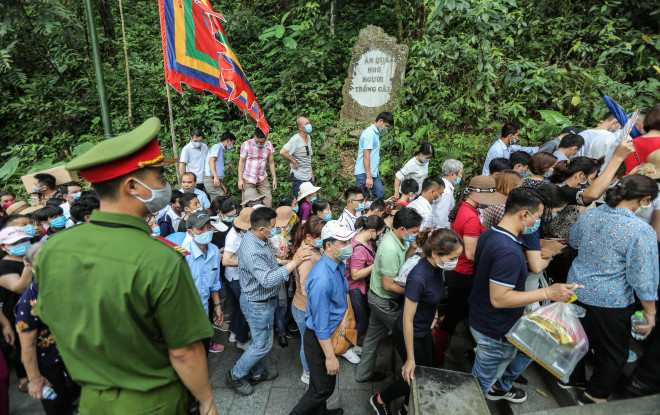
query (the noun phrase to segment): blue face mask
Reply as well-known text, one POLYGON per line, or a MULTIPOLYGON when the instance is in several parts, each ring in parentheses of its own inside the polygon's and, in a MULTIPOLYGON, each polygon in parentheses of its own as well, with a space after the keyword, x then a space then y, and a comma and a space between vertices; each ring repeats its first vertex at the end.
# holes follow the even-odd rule
POLYGON ((14 246, 10 248, 9 249, 9 254, 13 256, 24 256, 26 251, 31 245, 32 244, 28 241, 23 243, 19 245, 14 246))
POLYGON ((322 240, 315 240, 315 242, 314 246, 319 249, 322 248, 322 244, 323 244, 322 240))
POLYGON ((414 242, 417 235, 417 233, 410 235, 407 230, 405 231, 408 235, 408 236, 403 238, 404 241, 407 242, 411 243, 414 242))
POLYGON ((430 160, 429 158, 426 158, 422 156, 420 159, 422 164, 427 164, 431 161, 430 160))
POLYGON ((39 187, 35 185, 33 185, 33 188, 34 192, 38 193, 42 192, 41 191, 40 187, 39 187))
POLYGON ((324 218, 323 216, 323 220, 327 222, 331 220, 332 218, 332 214, 331 213, 327 214, 324 218))
POLYGON ((235 145, 230 145, 225 149, 228 150, 232 150, 234 146, 235 145))
POLYGON ((234 221, 235 217, 236 216, 230 216, 232 217, 227 217, 223 218, 223 221, 227 223, 232 223, 234 221))
POLYGON ((265 147, 265 143, 260 145, 256 144, 255 143, 255 147, 258 148, 263 148, 265 147))
POLYGON ((299 207, 297 206, 293 207, 292 210, 296 213, 298 213, 299 209, 299 207))
POLYGON ((307 132, 308 134, 312 132, 313 128, 311 124, 307 124, 305 127, 306 134, 307 132))
POLYGON ((551 171, 549 171, 542 176, 547 179, 548 179, 552 176, 553 172, 551 171))
POLYGON ((274 237, 277 233, 277 227, 273 227, 273 228, 268 235, 265 236, 269 239, 274 237))
POLYGON ((205 245, 211 242, 213 234, 213 231, 208 231, 201 234, 194 234, 193 239, 196 243, 203 245, 205 245))
POLYGON ((62 216, 50 221, 49 222, 52 227, 57 228, 62 228, 66 225, 67 219, 66 217, 62 216))
POLYGON ((360 203, 356 209, 355 208, 356 212, 360 212, 364 210, 366 207, 366 203, 360 203))
POLYGON ((35 236, 36 232, 36 231, 33 225, 31 224, 24 226, 25 231, 27 235, 31 237, 35 236))
POLYGON ((319 197, 315 196, 311 198, 310 201, 311 203, 312 201, 312 203, 318 199, 318 198, 319 197))
POLYGON ((524 222, 525 227, 524 232, 524 234, 531 234, 537 231, 540 226, 541 222, 541 220, 540 219, 536 219, 530 212, 530 214, 535 220, 535 224, 531 227, 527 227, 527 226, 524 222))
POLYGON ((80 198, 82 193, 80 192, 79 192, 74 194, 73 193, 72 198, 75 200, 80 198))
POLYGON ((459 177, 453 184, 455 186, 459 185, 461 183, 461 179, 463 178, 459 177))
POLYGON ((159 236, 160 236, 161 232, 160 227, 156 227, 158 228, 152 229, 152 235, 159 236))
POLYGON ((550 221, 554 220, 557 216, 557 213, 551 213, 551 215, 547 217, 546 216, 546 221, 550 221))

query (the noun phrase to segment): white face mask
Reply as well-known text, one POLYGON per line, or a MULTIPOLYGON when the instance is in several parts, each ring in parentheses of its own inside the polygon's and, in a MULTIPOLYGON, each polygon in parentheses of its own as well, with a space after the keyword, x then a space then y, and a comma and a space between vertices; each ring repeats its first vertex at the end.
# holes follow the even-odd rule
MULTIPOLYGON (((458 258, 456 261, 450 262, 446 262, 445 261, 443 265, 441 265, 434 256, 434 260, 435 262, 437 267, 442 269, 445 271, 451 271, 455 269, 457 265, 458 261, 458 258)), ((439 259, 442 260, 442 258, 439 259)))
POLYGON ((652 207, 652 203, 647 204, 649 205, 641 205, 641 203, 639 207, 635 212, 634 211, 635 215, 639 216, 643 214, 647 211, 652 207))

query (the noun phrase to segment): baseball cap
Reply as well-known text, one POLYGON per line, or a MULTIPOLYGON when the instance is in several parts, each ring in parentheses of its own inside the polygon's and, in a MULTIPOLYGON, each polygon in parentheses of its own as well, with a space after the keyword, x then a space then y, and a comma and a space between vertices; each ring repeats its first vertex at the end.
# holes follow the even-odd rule
POLYGON ((211 217, 207 213, 203 212, 192 212, 186 222, 186 229, 197 228, 202 228, 207 222, 211 221, 211 217))
POLYGON ((325 224, 322 230, 321 236, 322 240, 325 240, 331 238, 341 241, 345 241, 349 240, 353 238, 357 232, 352 231, 337 220, 331 220, 325 224))
POLYGON ((23 227, 15 226, 11 226, 5 228, 0 231, 0 244, 13 244, 21 240, 26 239, 30 239, 30 236, 28 235, 23 227))

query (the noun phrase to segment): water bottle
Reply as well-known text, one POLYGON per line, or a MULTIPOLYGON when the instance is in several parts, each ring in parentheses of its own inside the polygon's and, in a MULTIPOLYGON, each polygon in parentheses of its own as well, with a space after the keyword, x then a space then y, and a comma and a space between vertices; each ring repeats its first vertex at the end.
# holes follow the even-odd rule
POLYGON ((631 333, 632 337, 638 340, 645 340, 646 336, 639 332, 635 328, 636 326, 645 325, 647 324, 647 320, 644 316, 642 311, 637 311, 631 316, 631 320, 632 326, 631 333))
MULTIPOLYGON (((47 400, 54 400, 57 398, 57 394, 52 387, 45 385, 44 385, 42 389, 42 399, 47 400)), ((28 382, 28 391, 30 386, 28 382)))

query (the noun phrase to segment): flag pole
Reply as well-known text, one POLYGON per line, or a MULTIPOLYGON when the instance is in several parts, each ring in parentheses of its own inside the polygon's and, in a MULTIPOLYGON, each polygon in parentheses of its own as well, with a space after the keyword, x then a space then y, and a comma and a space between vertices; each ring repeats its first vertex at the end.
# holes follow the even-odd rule
MULTIPOLYGON (((170 88, 169 84, 166 81, 166 87, 168 104, 170 128, 172 145, 173 148, 174 158, 179 159, 174 127, 173 112, 170 88)), ((179 172, 179 163, 177 162, 175 170, 178 184, 181 188, 181 178, 179 172)))
POLYGON ((113 137, 112 127, 109 109, 107 101, 104 81, 101 60, 94 16, 92 10, 91 0, 85 0, 85 4, 86 8, 90 41, 92 47, 92 51, 96 76, 97 85, 99 96, 102 119, 104 130, 105 138, 108 139, 113 137))

